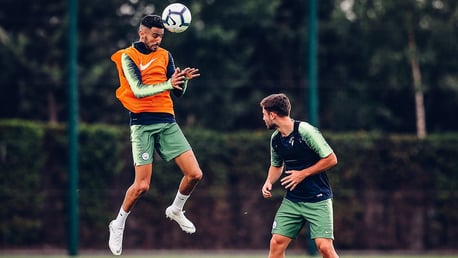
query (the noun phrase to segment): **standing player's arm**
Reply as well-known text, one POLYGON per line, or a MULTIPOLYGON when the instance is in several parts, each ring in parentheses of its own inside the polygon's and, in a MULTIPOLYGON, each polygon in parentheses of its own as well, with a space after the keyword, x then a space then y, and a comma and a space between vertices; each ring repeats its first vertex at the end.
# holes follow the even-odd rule
POLYGON ((168 80, 162 83, 154 84, 143 84, 141 74, 137 66, 130 57, 126 54, 122 54, 121 61, 123 71, 124 75, 128 82, 134 94, 137 98, 141 98, 155 95, 162 92, 169 90, 176 89, 172 85, 172 78, 171 78, 174 73, 171 74, 168 80))
POLYGON ((262 194, 264 198, 268 198, 272 197, 271 193, 272 187, 273 184, 279 179, 281 175, 283 170, 283 166, 278 167, 274 166, 271 165, 268 171, 268 175, 266 180, 262 188, 262 194))
POLYGON ((269 168, 268 173, 268 177, 267 175, 266 182, 273 184, 279 179, 282 174, 283 170, 283 166, 278 167, 276 166, 271 165, 269 168))
POLYGON ((280 177, 282 175, 284 166, 284 162, 282 158, 280 157, 272 146, 272 139, 273 139, 275 134, 274 133, 271 137, 271 144, 270 151, 271 160, 270 162, 271 164, 269 168, 267 177, 265 182, 262 188, 262 193, 264 198, 269 198, 273 195, 271 195, 272 186, 280 177))

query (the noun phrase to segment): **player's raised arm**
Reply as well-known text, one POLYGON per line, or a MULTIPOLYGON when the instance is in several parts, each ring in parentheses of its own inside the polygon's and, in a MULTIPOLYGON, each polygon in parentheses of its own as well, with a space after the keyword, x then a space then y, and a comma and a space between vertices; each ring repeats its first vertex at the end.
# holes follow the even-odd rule
POLYGON ((186 79, 186 80, 190 80, 192 79, 200 76, 199 69, 195 68, 192 68, 188 67, 186 68, 182 71, 186 79))

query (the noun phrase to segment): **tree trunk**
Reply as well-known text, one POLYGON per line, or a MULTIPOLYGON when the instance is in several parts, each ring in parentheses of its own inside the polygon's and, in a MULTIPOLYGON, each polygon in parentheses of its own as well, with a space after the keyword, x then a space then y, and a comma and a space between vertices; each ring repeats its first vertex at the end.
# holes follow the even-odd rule
POLYGON ((408 22, 408 43, 409 57, 411 66, 413 82, 414 90, 415 103, 416 119, 417 137, 420 139, 424 139, 426 136, 426 121, 424 105, 424 98, 422 84, 420 67, 418 62, 417 55, 415 37, 413 30, 411 18, 408 22))

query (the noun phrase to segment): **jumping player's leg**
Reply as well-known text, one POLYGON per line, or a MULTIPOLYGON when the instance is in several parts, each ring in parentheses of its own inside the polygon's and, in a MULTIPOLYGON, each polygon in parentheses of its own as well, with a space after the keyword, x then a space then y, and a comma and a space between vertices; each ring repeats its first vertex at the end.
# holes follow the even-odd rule
POLYGON ((202 177, 202 172, 199 166, 196 158, 187 140, 179 127, 175 122, 164 127, 159 138, 159 143, 156 149, 163 159, 167 161, 174 160, 182 172, 183 173, 183 177, 181 181, 175 198, 171 206, 166 209, 166 217, 170 218, 178 223, 182 230, 188 233, 194 233, 196 230, 194 226, 184 215, 183 208, 187 200, 202 177))
POLYGON ((154 157, 153 152, 155 143, 153 135, 160 131, 161 127, 152 125, 148 126, 140 126, 134 125, 130 127, 131 133, 132 153, 135 172, 135 178, 133 183, 127 190, 119 214, 125 216, 118 216, 114 223, 123 227, 127 216, 141 195, 149 190, 152 173, 154 157))
POLYGON ((199 181, 200 181, 203 175, 196 158, 186 138, 179 127, 175 122, 164 127, 161 133, 158 145, 156 149, 163 159, 167 161, 174 160, 177 165, 184 174, 179 186, 179 193, 186 195, 190 195, 199 181))
POLYGON ((203 174, 199 166, 196 158, 192 150, 188 150, 177 157, 175 160, 176 163, 182 172, 183 173, 183 177, 180 183, 179 188, 179 192, 184 195, 190 195, 198 183, 202 178, 203 174))
POLYGON ((149 190, 150 182, 152 174, 153 152, 154 141, 152 136, 154 128, 150 129, 145 126, 131 126, 131 133, 132 151, 135 168, 135 178, 133 183, 127 190, 125 194, 124 199, 116 219, 110 222, 109 227, 109 247, 114 255, 121 255, 122 251, 123 234, 126 220, 135 203, 140 197, 144 193, 149 190))
POLYGON ((132 209, 134 205, 141 195, 149 190, 152 173, 152 164, 143 165, 135 166, 135 178, 133 184, 127 189, 124 200, 122 204, 122 208, 124 211, 129 213, 132 209))
POLYGON ((149 190, 150 182, 152 174, 152 167, 151 163, 146 165, 140 165, 135 167, 135 178, 133 183, 127 190, 120 210, 115 220, 111 221, 109 228, 110 232, 109 241, 109 247, 114 255, 121 255, 122 251, 123 234, 126 220, 135 203, 140 197, 144 193, 149 190))
POLYGON ((184 215, 183 207, 196 186, 202 177, 202 172, 192 151, 193 150, 188 150, 175 158, 175 162, 183 173, 183 177, 178 188, 178 190, 174 200, 171 206, 166 209, 166 217, 167 217, 177 222, 182 230, 190 234, 194 233, 196 229, 192 222, 187 219, 184 215))

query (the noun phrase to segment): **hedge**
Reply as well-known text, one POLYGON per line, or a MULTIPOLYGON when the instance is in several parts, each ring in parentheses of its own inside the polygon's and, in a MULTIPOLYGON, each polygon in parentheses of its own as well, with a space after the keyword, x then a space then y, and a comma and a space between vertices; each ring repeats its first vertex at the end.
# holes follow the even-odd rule
MULTIPOLYGON (((455 190, 458 186, 458 133, 430 135, 424 140, 419 140, 413 135, 397 135, 368 132, 354 132, 346 133, 322 132, 338 156, 339 164, 328 172, 334 192, 336 247, 340 249, 406 249, 410 250, 451 249, 458 240, 458 197, 455 190)), ((279 184, 274 185, 274 199, 264 200, 260 192, 269 164, 269 140, 271 132, 267 130, 221 133, 200 128, 185 128, 184 132, 193 147, 204 174, 204 178, 186 205, 187 215, 198 227, 194 235, 183 234, 175 224, 165 219, 164 211, 176 193, 181 174, 174 163, 166 163, 157 157, 158 161, 154 166, 150 191, 142 197, 128 219, 124 243, 124 249, 267 249, 273 216, 284 193, 279 184)), ((0 196, 2 203, 0 222, 0 248, 66 247, 67 201, 67 134, 65 125, 49 125, 35 121, 0 120, 0 196)), ((119 210, 125 191, 134 179, 128 129, 124 126, 82 124, 79 133, 79 219, 80 249, 106 249, 108 236, 107 225, 119 210)), ((305 232, 292 244, 291 249, 306 249, 306 239, 305 232)))

